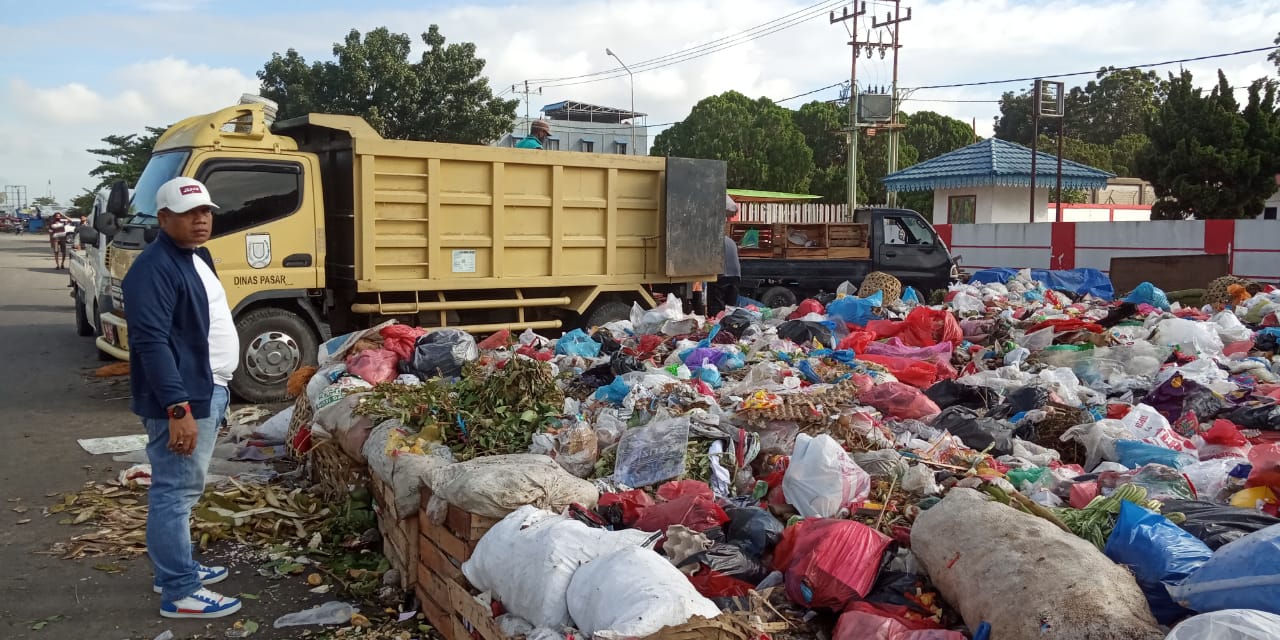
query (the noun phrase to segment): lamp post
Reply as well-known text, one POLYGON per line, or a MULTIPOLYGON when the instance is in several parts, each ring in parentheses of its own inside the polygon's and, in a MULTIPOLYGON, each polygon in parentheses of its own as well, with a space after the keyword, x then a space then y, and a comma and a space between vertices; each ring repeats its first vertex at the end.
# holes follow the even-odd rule
POLYGON ((630 136, 631 140, 629 153, 633 155, 636 153, 635 119, 634 88, 634 75, 621 59, 610 49, 606 47, 606 55, 614 57, 628 74, 630 79, 630 92, 631 96, 630 117, 630 126, 631 124, 630 136))

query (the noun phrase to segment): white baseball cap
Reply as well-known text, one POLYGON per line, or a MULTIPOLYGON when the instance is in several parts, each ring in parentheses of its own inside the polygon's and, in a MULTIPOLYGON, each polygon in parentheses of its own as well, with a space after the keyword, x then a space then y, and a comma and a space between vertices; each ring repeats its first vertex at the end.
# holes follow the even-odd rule
POLYGON ((209 206, 213 208, 219 208, 212 201, 204 184, 197 180, 185 177, 176 177, 161 185, 156 196, 157 211, 164 209, 177 213, 184 213, 201 206, 209 206))
POLYGON ((732 214, 733 213, 737 213, 739 209, 738 205, 730 196, 726 195, 726 213, 732 214))

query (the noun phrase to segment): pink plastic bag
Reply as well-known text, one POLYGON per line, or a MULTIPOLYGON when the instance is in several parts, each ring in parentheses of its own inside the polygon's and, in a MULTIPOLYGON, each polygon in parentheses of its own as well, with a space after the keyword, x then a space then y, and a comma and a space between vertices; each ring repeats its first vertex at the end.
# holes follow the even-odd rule
POLYGON ((383 348, 393 352, 402 360, 410 361, 414 352, 416 340, 426 333, 426 329, 400 324, 393 324, 381 329, 380 334, 383 338, 383 348))
POLYGON ((785 573, 786 592, 793 601, 808 608, 842 611, 848 604, 867 595, 874 585, 884 554, 892 539, 870 527, 854 521, 838 519, 806 519, 786 529, 774 555, 774 568, 785 573))
POLYGON ((393 381, 397 376, 400 357, 395 352, 385 349, 370 349, 355 354, 347 358, 346 363, 347 371, 372 384, 393 381))
POLYGON ((897 619, 858 609, 852 609, 841 615, 834 631, 833 640, 965 640, 965 636, 958 632, 940 629, 912 629, 901 621, 897 619))
POLYGON ((875 386, 859 396, 859 402, 873 407, 890 416, 902 419, 919 419, 940 413, 941 409, 919 389, 900 382, 887 382, 875 386))

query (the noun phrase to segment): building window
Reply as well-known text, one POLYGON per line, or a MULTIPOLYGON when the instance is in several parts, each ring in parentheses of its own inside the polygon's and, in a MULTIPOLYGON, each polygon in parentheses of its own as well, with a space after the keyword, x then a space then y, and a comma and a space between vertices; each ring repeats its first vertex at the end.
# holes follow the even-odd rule
POLYGON ((544 145, 544 149, 549 150, 560 150, 560 139, 556 137, 548 137, 544 145))
POLYGON ((949 224, 974 224, 976 217, 976 196, 969 195, 967 196, 950 196, 948 199, 948 214, 947 219, 949 224))
POLYGON ((1264 209, 1263 220, 1277 220, 1278 207, 1268 207, 1264 209))
POLYGON ((581 139, 580 142, 581 151, 586 152, 594 152, 594 141, 586 139, 581 139))
POLYGON ((615 153, 624 155, 628 154, 628 144, 623 141, 615 141, 615 153))

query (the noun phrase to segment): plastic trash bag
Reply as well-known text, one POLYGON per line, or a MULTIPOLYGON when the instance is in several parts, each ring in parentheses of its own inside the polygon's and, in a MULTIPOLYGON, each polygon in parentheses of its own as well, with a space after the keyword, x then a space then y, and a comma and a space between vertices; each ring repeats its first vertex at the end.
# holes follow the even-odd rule
POLYGON ((379 332, 383 339, 383 348, 392 351, 402 360, 411 362, 416 340, 427 333, 426 329, 400 324, 392 324, 382 328, 379 332))
POLYGON ((1217 325, 1216 329, 1219 336, 1224 343, 1232 343, 1246 341, 1253 337, 1253 332, 1245 326, 1233 312, 1227 311, 1222 311, 1213 316, 1210 321, 1217 325))
POLYGON ((1230 543, 1217 550, 1210 559, 1195 571, 1181 584, 1169 588, 1170 593, 1179 604, 1201 613, 1244 607, 1280 615, 1280 525, 1274 525, 1230 543))
POLYGON ((865 500, 870 491, 870 476, 857 465, 831 436, 824 434, 814 437, 802 433, 797 436, 796 444, 783 480, 782 488, 788 502, 804 517, 830 518, 835 516, 848 505, 865 500))
POLYGON ((868 611, 858 606, 847 610, 840 615, 832 636, 832 640, 965 640, 966 636, 962 632, 931 628, 912 628, 906 621, 878 612, 868 611))
POLYGON ((1168 311, 1170 306, 1167 296, 1164 291, 1156 287, 1151 282, 1142 282, 1126 297, 1122 301, 1137 304, 1146 304, 1161 310, 1168 311))
POLYGON ((720 321, 719 325, 725 331, 737 338, 741 338, 747 331, 757 320, 750 312, 744 309, 735 309, 732 313, 725 315, 720 321))
POLYGON ((737 546, 753 557, 760 557, 769 552, 780 542, 784 529, 781 522, 766 510, 756 507, 745 507, 735 508, 731 507, 726 510, 729 520, 723 527, 727 543, 737 546))
POLYGON ((801 346, 812 346, 815 342, 824 347, 829 347, 835 344, 832 329, 825 324, 800 320, 788 320, 777 327, 778 336, 801 346))
POLYGON ((1128 439, 1132 437, 1128 428, 1118 420, 1105 419, 1097 422, 1079 425, 1070 428, 1060 436, 1060 441, 1064 442, 1075 441, 1086 448, 1086 461, 1084 465, 1085 469, 1093 469, 1102 461, 1117 461, 1119 457, 1116 446, 1117 440, 1128 439))
POLYGON ((1011 425, 1003 424, 997 420, 986 416, 981 417, 971 409, 959 406, 952 406, 943 411, 932 423, 933 428, 944 430, 958 438, 968 447, 977 451, 983 451, 991 447, 991 454, 997 457, 1010 454, 1012 450, 1013 429, 1011 425))
POLYGON ((556 342, 555 355, 570 355, 588 358, 596 358, 600 353, 603 344, 593 339, 581 329, 575 329, 567 333, 556 342))
POLYGON ((685 460, 688 444, 690 421, 688 417, 672 418, 665 415, 656 417, 648 425, 629 429, 619 441, 613 479, 627 487, 643 487, 679 476, 685 472, 685 460))
POLYGON ((356 610, 350 604, 337 601, 330 601, 316 607, 280 616, 273 622, 273 628, 310 625, 326 625, 349 624, 356 610))
POLYGON ((964 339, 963 332, 955 316, 947 310, 939 310, 924 306, 918 306, 909 312, 906 318, 900 322, 889 320, 876 320, 868 323, 867 329, 875 334, 877 339, 900 337, 903 343, 910 346, 929 347, 944 341, 959 345, 964 339))
POLYGON ((1187 518, 1179 526, 1201 540, 1212 549, 1216 549, 1252 533, 1280 523, 1280 519, 1251 509, 1218 504, 1203 500, 1168 500, 1163 503, 1163 511, 1170 513, 1183 513, 1187 518))
POLYGON ((1134 469, 1150 464, 1159 464, 1177 469, 1194 463, 1198 460, 1193 455, 1140 441, 1122 439, 1115 442, 1119 463, 1129 468, 1134 469))
POLYGON ((904 419, 920 419, 940 413, 938 406, 919 389, 899 382, 884 382, 859 395, 859 402, 877 409, 889 416, 904 419))
POLYGON ((397 377, 400 357, 393 351, 385 349, 370 349, 354 354, 346 359, 347 371, 372 384, 376 384, 393 380, 397 377))
POLYGON ((906 286, 901 296, 901 300, 904 304, 913 305, 923 304, 923 301, 919 293, 912 286, 906 286))
POLYGON ((657 503, 642 489, 633 489, 624 492, 616 493, 605 493, 600 496, 598 503, 598 511, 607 521, 619 528, 632 528, 643 512, 657 503))
POLYGON ((681 525, 697 532, 703 532, 714 527, 719 527, 730 519, 721 507, 709 495, 690 494, 680 496, 672 500, 657 504, 642 511, 633 527, 642 531, 665 533, 671 525, 681 525))
POLYGON ((583 637, 644 638, 666 627, 680 625, 697 615, 711 620, 721 613, 713 602, 700 595, 686 577, 664 557, 648 549, 630 546, 588 562, 573 574, 566 591, 568 611, 583 637))
POLYGON ((440 377, 449 378, 459 377, 464 363, 478 359, 479 355, 475 340, 469 333, 455 329, 438 329, 422 336, 416 341, 411 367, 417 374, 424 378, 440 377))
POLYGON ((1193 616, 1176 625, 1165 640, 1273 640, 1280 637, 1280 615, 1245 609, 1228 609, 1193 616))
POLYGON ((630 385, 629 387, 621 376, 615 377, 612 382, 607 385, 599 387, 594 395, 594 399, 607 401, 615 405, 622 405, 631 390, 630 385))
POLYGON ((774 555, 774 568, 785 573, 786 592, 792 601, 807 608, 841 611, 850 603, 867 595, 872 589, 881 566, 884 553, 892 541, 889 537, 859 522, 840 519, 806 519, 786 529, 774 555))
POLYGON ((874 294, 865 298, 850 296, 839 298, 828 305, 826 311, 829 317, 847 324, 855 325, 860 327, 879 317, 875 312, 876 308, 883 306, 883 292, 879 291, 874 294))
POLYGON ((1215 329, 1214 325, 1181 318, 1167 318, 1156 324, 1151 341, 1157 344, 1176 347, 1184 353, 1213 355, 1220 354, 1225 346, 1215 329))
POLYGON ((1134 574, 1158 622, 1169 625, 1191 613, 1175 603, 1167 590, 1167 586, 1179 585, 1214 554, 1205 544, 1161 515, 1128 501, 1122 501, 1120 514, 1104 548, 1105 556, 1118 563, 1126 565, 1134 574))

